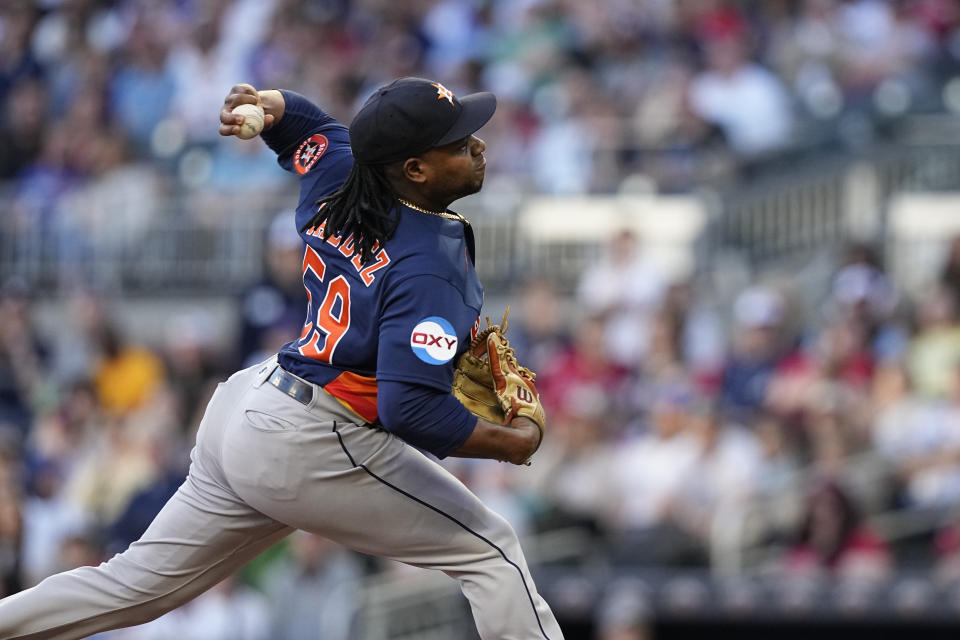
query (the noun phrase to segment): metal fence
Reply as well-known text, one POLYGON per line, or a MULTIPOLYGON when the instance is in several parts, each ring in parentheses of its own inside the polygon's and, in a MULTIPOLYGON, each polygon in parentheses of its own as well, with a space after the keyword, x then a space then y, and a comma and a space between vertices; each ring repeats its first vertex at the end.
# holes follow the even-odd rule
POLYGON ((798 168, 787 175, 779 175, 749 183, 730 192, 718 200, 719 209, 716 213, 710 239, 711 248, 742 251, 753 263, 834 243, 845 236, 845 195, 847 187, 847 163, 841 160, 833 160, 829 166, 819 165, 798 168))
POLYGON ((461 594, 456 582, 440 572, 422 570, 416 572, 407 568, 398 575, 388 573, 368 580, 364 589, 363 606, 360 611, 358 624, 362 640, 474 640, 478 638, 467 601, 461 594))
MULTIPOLYGON (((669 637, 691 637, 670 628, 670 624, 702 624, 705 638, 719 626, 734 635, 734 625, 765 632, 763 638, 802 625, 805 632, 833 630, 840 624, 845 636, 881 625, 887 630, 894 625, 907 625, 922 637, 954 637, 960 620, 960 582, 939 580, 924 571, 901 571, 876 579, 840 579, 827 574, 799 575, 773 571, 731 575, 690 568, 563 564, 539 567, 533 574, 541 592, 565 627, 594 628, 600 611, 614 611, 613 616, 625 622, 632 619, 664 631, 674 631, 669 637)), ((473 640, 478 637, 465 599, 451 579, 439 576, 384 577, 368 586, 360 618, 361 636, 364 640, 473 640)), ((570 637, 588 637, 571 633, 570 637)))
POLYGON ((907 191, 960 191, 960 147, 948 141, 942 144, 902 145, 875 148, 868 155, 821 158, 799 163, 788 171, 748 181, 715 199, 713 222, 705 242, 706 252, 701 257, 702 262, 709 262, 716 251, 738 250, 755 265, 803 254, 838 248, 851 241, 883 242, 886 236, 888 203, 895 194, 907 191))
MULTIPOLYGON (((0 284, 14 278, 31 288, 38 296, 51 298, 80 285, 113 296, 153 296, 232 295, 263 276, 267 230, 278 209, 276 200, 265 198, 220 201, 218 206, 232 213, 211 220, 191 214, 197 207, 183 198, 172 198, 159 208, 159 213, 145 226, 127 229, 120 223, 107 229, 67 229, 18 224, 0 218, 0 284)), ((519 234, 515 215, 492 214, 487 206, 474 205, 464 212, 473 220, 477 249, 477 268, 483 282, 491 290, 505 290, 516 282, 517 274, 531 271, 558 276, 561 284, 573 282, 583 267, 598 251, 597 245, 540 246, 519 234)), ((292 209, 294 202, 283 203, 292 209)))
MULTIPOLYGON (((116 223, 100 230, 20 223, 9 214, 9 190, 0 185, 0 282, 16 276, 41 295, 51 296, 80 283, 114 294, 185 295, 230 294, 262 276, 265 233, 269 221, 281 206, 294 207, 293 200, 278 202, 275 194, 231 199, 217 196, 217 214, 209 215, 189 196, 172 197, 158 207, 159 213, 139 228, 126 228, 120 211, 116 223)), ((955 145, 930 145, 877 149, 866 157, 843 156, 800 163, 775 175, 753 178, 727 192, 703 199, 711 213, 709 226, 697 246, 697 262, 709 268, 718 252, 738 252, 755 265, 783 258, 841 246, 852 239, 878 241, 884 238, 886 206, 892 195, 905 190, 960 190, 960 156, 955 145)), ((542 241, 520 228, 515 214, 523 201, 498 202, 494 193, 464 202, 464 212, 472 219, 477 238, 478 270, 489 289, 498 290, 508 287, 523 273, 547 274, 569 292, 585 265, 595 261, 602 244, 596 239, 573 242, 542 241)))
MULTIPOLYGON (((457 582, 441 572, 407 567, 399 571, 389 571, 368 579, 364 587, 363 604, 359 614, 360 637, 364 640, 476 640, 478 636, 466 598, 462 595, 457 582)), ((549 563, 568 563, 584 557, 590 552, 593 541, 592 535, 579 529, 561 529, 527 537, 522 541, 526 559, 532 567, 549 563)))
POLYGON ((14 216, 8 207, 0 207, 0 282, 16 279, 28 286, 40 297, 54 297, 79 285, 109 295, 144 294, 155 296, 197 293, 233 293, 259 278, 263 267, 265 230, 277 208, 275 201, 265 197, 248 199, 219 199, 219 215, 206 217, 194 213, 199 205, 186 197, 172 197, 157 206, 155 215, 138 225, 126 224, 122 212, 116 212, 116 219, 109 224, 93 227, 33 223, 14 216))

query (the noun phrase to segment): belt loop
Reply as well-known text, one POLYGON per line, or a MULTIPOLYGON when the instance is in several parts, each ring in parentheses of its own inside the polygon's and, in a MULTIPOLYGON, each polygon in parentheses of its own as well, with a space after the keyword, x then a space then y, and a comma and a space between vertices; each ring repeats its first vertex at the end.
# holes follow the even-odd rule
POLYGON ((252 387, 257 388, 263 385, 265 381, 267 381, 272 373, 280 365, 278 365, 276 356, 273 356, 262 362, 255 370, 255 378, 252 387))

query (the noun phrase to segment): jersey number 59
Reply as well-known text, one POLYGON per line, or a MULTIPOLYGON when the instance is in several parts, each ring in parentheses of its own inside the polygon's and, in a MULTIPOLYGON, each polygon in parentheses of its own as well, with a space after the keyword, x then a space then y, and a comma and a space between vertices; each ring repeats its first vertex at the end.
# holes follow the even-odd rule
POLYGON ((308 315, 298 343, 298 349, 301 354, 307 357, 329 363, 338 344, 350 327, 350 284, 343 275, 339 275, 328 283, 323 299, 315 311, 310 280, 316 283, 315 289, 319 292, 325 276, 326 265, 318 253, 311 247, 307 245, 303 261, 303 279, 308 297, 308 315))

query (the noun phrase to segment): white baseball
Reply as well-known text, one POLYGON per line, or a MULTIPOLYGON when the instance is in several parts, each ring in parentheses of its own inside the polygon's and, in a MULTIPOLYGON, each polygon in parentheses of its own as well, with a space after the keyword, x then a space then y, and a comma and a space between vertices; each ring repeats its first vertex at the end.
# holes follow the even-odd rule
POLYGON ((264 125, 264 112, 261 106, 250 104, 240 104, 232 110, 232 114, 244 115, 244 122, 240 125, 240 130, 236 135, 238 138, 246 140, 257 136, 261 131, 264 125))

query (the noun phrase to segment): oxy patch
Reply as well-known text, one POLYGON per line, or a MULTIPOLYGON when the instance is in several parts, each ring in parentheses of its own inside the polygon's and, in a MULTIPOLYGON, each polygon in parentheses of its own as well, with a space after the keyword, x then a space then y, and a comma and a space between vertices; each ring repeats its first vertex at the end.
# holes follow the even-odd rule
POLYGON ((411 334, 410 345, 415 355, 424 362, 434 365, 444 364, 452 360, 457 351, 458 339, 450 322, 441 317, 432 316, 423 319, 415 326, 411 334))

